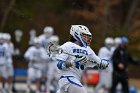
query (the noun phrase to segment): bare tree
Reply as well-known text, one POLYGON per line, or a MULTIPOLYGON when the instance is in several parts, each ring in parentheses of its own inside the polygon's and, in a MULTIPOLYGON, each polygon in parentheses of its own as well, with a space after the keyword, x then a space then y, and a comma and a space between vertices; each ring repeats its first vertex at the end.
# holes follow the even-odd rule
POLYGON ((6 8, 4 13, 2 19, 0 26, 0 31, 2 32, 4 29, 8 16, 15 3, 16 0, 10 0, 8 7, 6 8))
POLYGON ((124 23, 123 30, 124 32, 128 30, 129 28, 130 22, 135 11, 139 2, 139 0, 132 0, 132 3, 128 12, 128 14, 124 23))

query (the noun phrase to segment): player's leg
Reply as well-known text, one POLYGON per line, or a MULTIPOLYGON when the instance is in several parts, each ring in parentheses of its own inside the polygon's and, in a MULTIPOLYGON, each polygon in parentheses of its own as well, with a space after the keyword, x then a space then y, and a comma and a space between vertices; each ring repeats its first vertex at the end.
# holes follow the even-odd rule
POLYGON ((110 93, 115 93, 116 88, 119 82, 119 77, 115 74, 117 73, 113 73, 112 86, 110 90, 110 93))
POLYGON ((53 75, 55 72, 54 73, 55 69, 54 70, 55 67, 53 63, 49 63, 48 72, 47 76, 48 74, 47 84, 47 93, 50 93, 51 91, 51 87, 53 87, 52 82, 52 81, 54 77, 54 75, 53 75))
POLYGON ((110 90, 112 85, 112 72, 106 72, 106 76, 104 89, 104 93, 109 93, 110 90))
POLYGON ((2 67, 0 67, 0 92, 1 92, 3 88, 3 84, 2 71, 2 67))
POLYGON ((78 85, 71 84, 68 89, 68 93, 87 93, 86 89, 84 87, 76 86, 78 85))
POLYGON ((123 93, 129 93, 128 80, 127 78, 122 78, 120 82, 122 85, 122 89, 123 93))
POLYGON ((94 90, 94 93, 98 93, 98 92, 104 85, 105 80, 104 82, 105 79, 104 72, 102 71, 103 72, 99 72, 100 76, 99 81, 94 90))
POLYGON ((0 68, 1 72, 1 81, 3 85, 4 83, 4 86, 2 90, 4 93, 5 93, 6 87, 5 85, 7 81, 7 75, 6 66, 5 65, 0 67, 1 69, 0 68))
POLYGON ((33 68, 28 68, 28 72, 27 83, 27 92, 31 91, 32 90, 31 86, 33 78, 34 78, 34 74, 35 72, 33 68))
POLYGON ((36 79, 36 93, 40 93, 41 86, 41 82, 42 72, 40 69, 35 69, 36 79))
POLYGON ((13 69, 13 65, 12 64, 8 64, 7 67, 8 81, 7 79, 8 87, 8 91, 12 91, 13 83, 13 76, 14 72, 13 69))

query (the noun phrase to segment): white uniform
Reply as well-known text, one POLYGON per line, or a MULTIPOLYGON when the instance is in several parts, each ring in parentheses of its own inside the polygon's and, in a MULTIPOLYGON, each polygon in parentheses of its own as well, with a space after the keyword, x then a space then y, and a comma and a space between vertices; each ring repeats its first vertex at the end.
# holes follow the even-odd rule
MULTIPOLYGON (((82 84, 80 82, 81 76, 83 72, 86 67, 93 67, 97 64, 93 63, 93 61, 100 62, 101 62, 101 59, 97 56, 96 55, 93 50, 89 47, 85 48, 86 47, 82 47, 74 43, 70 42, 66 42, 66 43, 59 47, 61 48, 65 51, 66 51, 71 54, 76 55, 83 55, 88 56, 88 59, 91 60, 92 60, 92 62, 90 61, 83 65, 78 65, 77 63, 76 67, 72 67, 64 69, 60 69, 63 67, 61 67, 61 62, 60 61, 57 62, 60 62, 60 63, 57 64, 58 69, 59 67, 58 72, 58 74, 60 78, 59 83, 60 90, 59 88, 58 93, 65 92, 63 91, 68 91, 68 87, 69 88, 71 84, 73 84, 77 86, 82 87, 82 84)), ((77 58, 73 56, 71 56, 67 54, 61 53, 63 54, 58 55, 57 58, 58 60, 61 60, 65 62, 73 61, 77 58)), ((86 91, 84 92, 83 90, 83 93, 87 93, 86 91)))
POLYGON ((29 60, 29 65, 28 74, 28 78, 31 79, 41 78, 42 74, 42 70, 44 69, 44 63, 45 65, 44 61, 45 62, 44 60, 46 60, 48 56, 47 55, 44 49, 45 48, 39 47, 41 48, 36 48, 35 46, 31 46, 26 52, 24 56, 25 58, 29 60))
POLYGON ((13 43, 6 43, 4 44, 8 47, 9 57, 7 59, 6 64, 7 62, 6 66, 7 74, 6 72, 7 76, 13 76, 14 72, 13 65, 12 55, 14 54, 14 47, 13 43))
MULTIPOLYGON (((51 36, 47 36, 44 34, 43 34, 38 37, 41 43, 41 46, 46 49, 48 45, 48 43, 51 41, 49 41, 51 36)), ((45 63, 47 63, 43 65, 45 65, 43 73, 43 77, 45 77, 50 78, 47 76, 52 76, 48 74, 50 74, 49 70, 50 72, 49 68, 49 64, 51 61, 49 57, 48 60, 47 58, 45 63)))
MULTIPOLYGON (((57 80, 58 82, 57 69, 57 65, 56 67, 57 63, 56 60, 57 62, 56 57, 57 54, 55 52, 53 53, 52 53, 50 57, 51 59, 49 62, 48 66, 47 79, 47 83, 46 81, 47 87, 47 93, 50 93, 51 89, 49 88, 53 87, 53 91, 56 91, 57 86, 58 88, 57 80)), ((57 48, 57 47, 56 46, 56 48, 57 48)))
POLYGON ((42 46, 45 48, 49 42, 49 38, 51 37, 47 37, 45 36, 47 35, 43 34, 39 36, 39 40, 40 40, 42 46))
MULTIPOLYGON (((95 91, 97 91, 101 88, 103 87, 106 88, 110 88, 112 83, 112 71, 113 69, 111 61, 110 62, 110 63, 108 67, 109 71, 103 70, 99 72, 100 76, 99 82, 95 89, 95 91)), ((111 58, 113 54, 113 48, 109 49, 106 47, 102 47, 99 51, 98 56, 101 58, 107 59, 111 59, 111 58)))
POLYGON ((4 44, 0 44, 0 76, 2 76, 4 78, 6 78, 7 76, 6 72, 7 74, 6 70, 6 66, 7 62, 6 64, 7 58, 9 58, 10 55, 8 51, 8 47, 4 44))

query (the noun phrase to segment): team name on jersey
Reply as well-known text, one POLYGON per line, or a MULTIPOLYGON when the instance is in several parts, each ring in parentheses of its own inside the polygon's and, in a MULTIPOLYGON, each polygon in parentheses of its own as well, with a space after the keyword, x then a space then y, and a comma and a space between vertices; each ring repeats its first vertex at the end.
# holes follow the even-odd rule
POLYGON ((79 53, 83 54, 88 55, 88 52, 86 50, 80 49, 73 49, 73 53, 79 53))

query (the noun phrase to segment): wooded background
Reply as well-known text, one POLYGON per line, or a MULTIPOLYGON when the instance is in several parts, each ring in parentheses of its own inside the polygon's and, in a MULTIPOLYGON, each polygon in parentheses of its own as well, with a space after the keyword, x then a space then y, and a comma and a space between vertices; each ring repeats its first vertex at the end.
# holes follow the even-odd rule
POLYGON ((69 33, 70 26, 73 24, 81 24, 85 25, 89 27, 93 35, 93 44, 92 46, 96 52, 97 52, 99 48, 103 45, 104 38, 110 36, 116 37, 117 36, 128 36, 130 43, 129 49, 134 55, 140 57, 140 25, 140 0, 0 0, 0 31, 3 32, 8 32, 12 34, 12 36, 15 36, 13 32, 17 29, 21 29, 23 32, 23 37, 21 42, 22 50, 25 51, 25 50, 28 46, 28 42, 29 38, 28 33, 31 29, 35 29, 37 31, 38 35, 42 33, 43 28, 47 25, 49 25, 53 26, 55 30, 55 34, 58 34, 61 38, 60 37, 60 42, 61 44, 65 42, 69 33))

